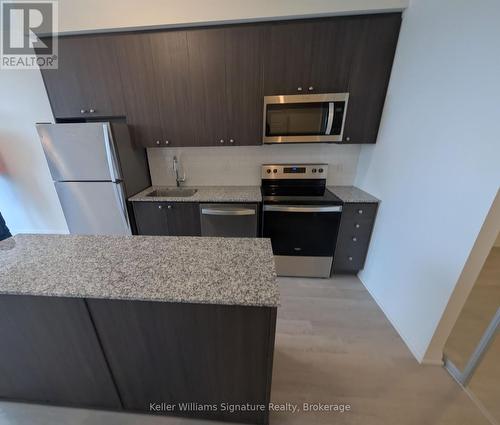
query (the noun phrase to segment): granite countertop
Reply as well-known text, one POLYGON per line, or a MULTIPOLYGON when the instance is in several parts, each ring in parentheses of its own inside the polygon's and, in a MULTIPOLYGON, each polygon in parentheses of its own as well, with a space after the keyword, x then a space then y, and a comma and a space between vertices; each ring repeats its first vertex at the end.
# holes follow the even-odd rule
POLYGON ((327 188, 335 195, 339 198, 345 203, 379 203, 380 200, 364 191, 354 186, 328 186, 327 188))
POLYGON ((250 202, 262 202, 260 186, 199 186, 195 187, 183 186, 180 188, 191 189, 197 189, 197 191, 193 196, 185 197, 157 197, 147 196, 151 191, 159 189, 174 189, 177 187, 167 186, 152 186, 129 198, 129 201, 152 201, 156 202, 160 201, 171 202, 239 202, 243 203, 250 202))
POLYGON ((270 239, 245 238, 134 236, 23 235, 17 235, 0 242, 0 294, 9 294, 135 300, 276 307, 279 303, 279 293, 270 239))

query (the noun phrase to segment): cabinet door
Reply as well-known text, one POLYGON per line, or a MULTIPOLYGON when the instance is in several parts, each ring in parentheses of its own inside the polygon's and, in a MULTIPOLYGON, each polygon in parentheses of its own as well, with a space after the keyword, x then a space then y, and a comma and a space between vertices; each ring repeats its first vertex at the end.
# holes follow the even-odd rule
POLYGON ((146 33, 139 34, 138 33, 116 36, 114 44, 120 69, 120 74, 125 105, 127 122, 130 127, 135 142, 144 146, 165 146, 163 136, 158 101, 158 89, 154 77, 153 55, 150 35, 146 33))
POLYGON ((178 202, 176 203, 169 203, 167 206, 167 214, 168 236, 201 236, 199 209, 199 203, 188 203, 178 202))
POLYGON ((358 44, 359 35, 362 19, 355 17, 342 17, 318 22, 314 24, 311 63, 311 71, 307 86, 308 92, 319 93, 340 93, 348 91, 349 75, 358 44))
POLYGON ((134 202, 133 206, 137 229, 139 235, 168 235, 167 215, 166 210, 166 204, 159 202, 134 202))
POLYGON ((66 118, 83 117, 88 118, 117 116, 124 115, 124 108, 120 81, 117 77, 119 70, 111 36, 94 36, 62 37, 59 40, 59 60, 58 69, 49 70, 45 69, 41 70, 54 115, 57 118, 66 118))
POLYGON ((226 145, 227 125, 226 119, 227 113, 225 75, 225 55, 224 51, 225 29, 198 29, 187 31, 189 55, 189 76, 191 87, 190 93, 192 109, 190 115, 195 132, 197 145, 204 146, 226 145))
POLYGON ((226 29, 225 34, 226 91, 227 97, 228 131, 226 144, 233 145, 262 145, 263 84, 262 79, 263 64, 262 53, 264 42, 264 26, 250 26, 234 27, 226 29))
POLYGON ((375 143, 377 136, 380 121, 398 37, 401 20, 401 13, 383 14, 363 17, 360 22, 359 41, 357 50, 351 67, 349 83, 349 90, 350 95, 348 104, 343 138, 345 142, 356 143, 375 143))
POLYGON ((343 206, 341 221, 337 240, 333 266, 333 273, 356 273, 363 268, 369 246, 370 241, 378 206, 376 203, 367 204, 353 203, 348 203, 343 206))
POLYGON ((266 46, 264 52, 264 95, 299 94, 307 92, 307 86, 310 76, 311 49, 313 37, 313 24, 309 22, 283 22, 281 23, 273 23, 267 28, 266 35, 266 46))
MULTIPOLYGON (((268 424, 268 411, 237 409, 233 412, 220 409, 220 403, 259 405, 268 405, 271 381, 276 309, 265 307, 159 302, 104 300, 93 299, 88 301, 90 311, 121 395, 125 409, 151 413, 150 404, 163 402, 174 406, 173 414, 234 422, 268 424), (196 409, 180 411, 178 403, 215 404, 217 409, 196 409)), ((170 414, 164 411, 159 413, 170 414)))
POLYGON ((87 309, 83 299, 7 295, 0 295, 0 398, 108 409, 121 409, 121 404, 103 354, 87 309))
POLYGON ((159 104, 159 111, 163 136, 163 146, 192 146, 195 141, 195 134, 193 125, 196 123, 191 106, 189 76, 189 60, 187 40, 187 33, 183 31, 168 31, 164 32, 151 33, 151 38, 154 78, 159 104))

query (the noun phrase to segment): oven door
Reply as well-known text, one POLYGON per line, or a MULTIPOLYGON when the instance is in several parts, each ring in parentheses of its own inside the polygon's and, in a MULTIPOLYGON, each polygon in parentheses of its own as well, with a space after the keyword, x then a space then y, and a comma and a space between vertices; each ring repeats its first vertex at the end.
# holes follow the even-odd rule
POLYGON ((276 266, 278 275, 289 276, 304 276, 329 277, 336 244, 341 215, 342 207, 330 205, 272 205, 264 205, 263 236, 271 239, 276 266))
POLYGON ((264 97, 264 116, 263 139, 264 143, 294 143, 317 142, 342 142, 343 130, 348 98, 348 93, 330 94, 270 96, 264 97))

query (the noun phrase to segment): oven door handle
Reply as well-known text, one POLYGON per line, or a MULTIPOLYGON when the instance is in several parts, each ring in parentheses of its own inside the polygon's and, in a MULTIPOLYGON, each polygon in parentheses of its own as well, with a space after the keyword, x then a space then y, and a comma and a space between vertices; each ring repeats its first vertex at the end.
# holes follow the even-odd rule
POLYGON ((342 206, 326 206, 290 205, 264 205, 264 211, 279 212, 295 212, 299 213, 336 212, 342 212, 342 206))

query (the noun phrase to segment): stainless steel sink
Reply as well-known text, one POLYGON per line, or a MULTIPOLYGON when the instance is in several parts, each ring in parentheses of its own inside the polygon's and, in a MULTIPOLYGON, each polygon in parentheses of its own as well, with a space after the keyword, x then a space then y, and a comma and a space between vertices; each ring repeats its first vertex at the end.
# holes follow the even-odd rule
POLYGON ((170 189, 156 189, 146 195, 149 197, 189 197, 194 195, 197 191, 197 189, 179 188, 172 188, 170 189))

